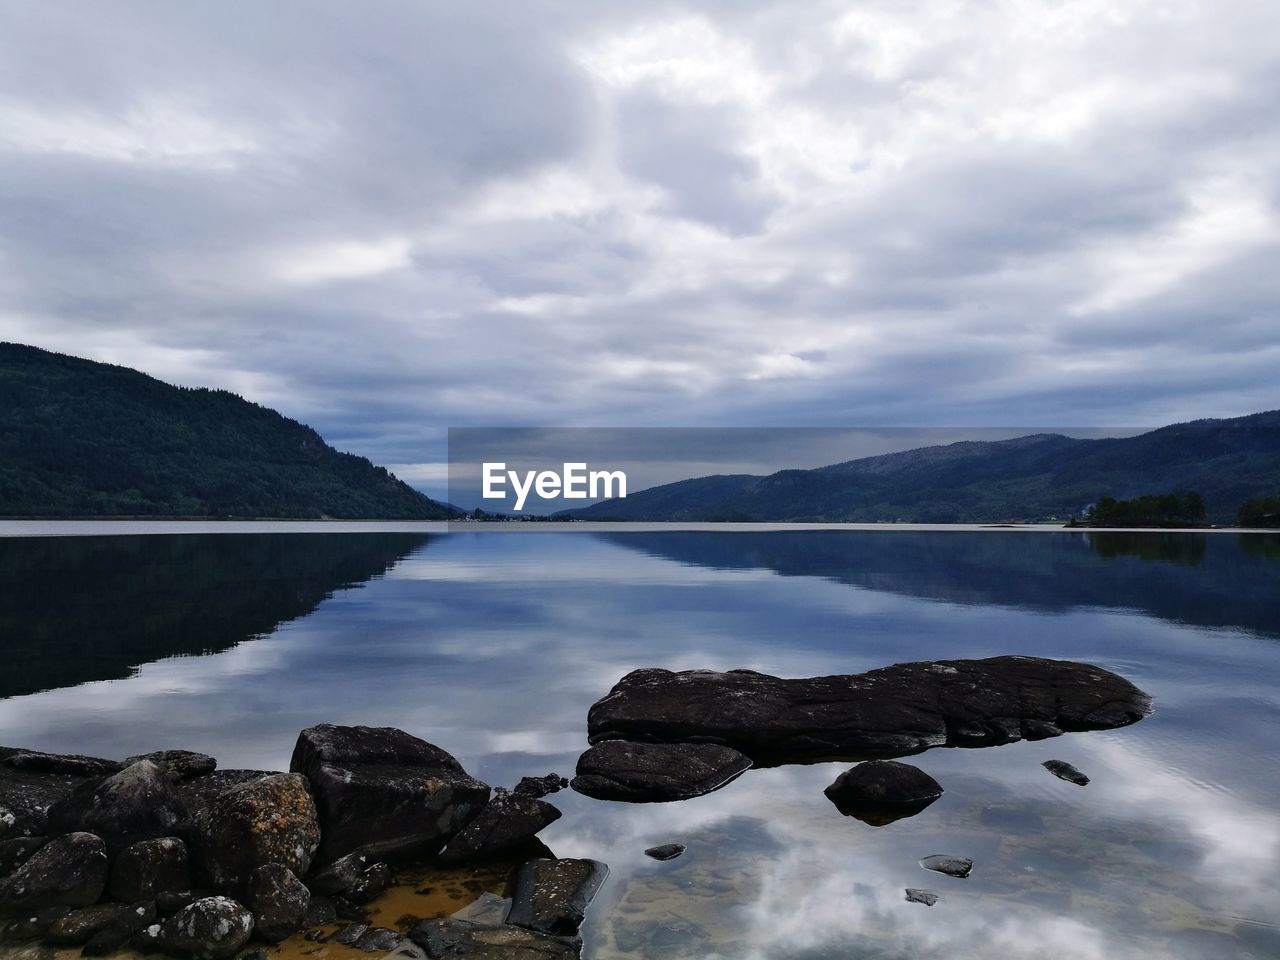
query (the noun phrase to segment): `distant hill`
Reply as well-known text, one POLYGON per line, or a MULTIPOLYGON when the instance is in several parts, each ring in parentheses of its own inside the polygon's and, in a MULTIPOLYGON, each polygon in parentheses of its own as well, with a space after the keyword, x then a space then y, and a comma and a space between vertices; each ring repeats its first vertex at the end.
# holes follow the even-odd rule
POLYGON ((364 458, 336 451, 310 428, 226 391, 175 387, 131 369, 76 358, 13 343, 0 343, 0 517, 224 517, 436 520, 455 514, 364 458))
POLYGON ((1230 523, 1244 500, 1280 492, 1280 410, 1231 419, 1203 420, 1169 426, 1130 438, 1083 440, 1055 434, 1038 434, 1002 441, 960 442, 847 461, 816 469, 780 471, 766 476, 741 475, 701 477, 660 486, 564 513, 582 520, 718 521, 821 521, 998 522, 1070 517, 1105 495, 1125 499, 1149 493, 1196 490, 1202 493, 1210 522, 1230 523))

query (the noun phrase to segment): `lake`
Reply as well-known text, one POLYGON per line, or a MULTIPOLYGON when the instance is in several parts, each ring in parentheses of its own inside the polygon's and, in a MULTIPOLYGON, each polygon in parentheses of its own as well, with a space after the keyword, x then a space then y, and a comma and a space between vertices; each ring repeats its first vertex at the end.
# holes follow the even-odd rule
MULTIPOLYGON (((556 856, 599 858, 612 870, 584 928, 586 958, 1118 958, 1277 958, 1280 949, 1280 537, 1265 535, 976 531, 549 529, 532 536, 490 531, 245 532, 275 528, 240 525, 238 532, 0 537, 0 744, 119 757, 172 746, 211 753, 226 767, 286 768, 299 729, 320 722, 400 726, 455 753, 471 773, 497 786, 552 771, 570 775, 585 742, 586 709, 633 667, 752 669, 788 676, 852 673, 900 661, 1016 653, 1089 661, 1121 674, 1153 695, 1155 714, 1132 727, 984 749, 935 749, 910 760, 944 785, 946 794, 918 816, 877 828, 839 814, 822 791, 849 764, 794 765, 751 771, 718 792, 684 803, 635 805, 597 801, 566 791, 549 798, 565 812, 541 837, 556 856), (961 881, 921 869, 919 859, 937 853, 973 858, 973 875, 961 881), (1071 762, 1093 779, 1085 788, 1053 778, 1040 764, 1049 758, 1071 762), (689 845, 684 857, 661 864, 643 856, 645 847, 674 841, 689 845), (934 907, 905 901, 909 886, 938 894, 934 907)), ((84 533, 85 523, 40 533, 84 533)))

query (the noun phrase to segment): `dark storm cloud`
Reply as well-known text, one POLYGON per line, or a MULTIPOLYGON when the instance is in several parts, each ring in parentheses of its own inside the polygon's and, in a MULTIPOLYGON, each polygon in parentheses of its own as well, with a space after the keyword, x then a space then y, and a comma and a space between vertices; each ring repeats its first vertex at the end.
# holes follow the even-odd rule
POLYGON ((1280 66, 1271 5, 1263 2, 993 3, 648 4, 371 2, 37 4, 0 0, 0 336, 133 366, 177 382, 227 387, 313 424, 336 443, 425 478, 443 455, 443 427, 482 424, 1144 424, 1277 407, 1280 126, 1272 101, 1280 66))

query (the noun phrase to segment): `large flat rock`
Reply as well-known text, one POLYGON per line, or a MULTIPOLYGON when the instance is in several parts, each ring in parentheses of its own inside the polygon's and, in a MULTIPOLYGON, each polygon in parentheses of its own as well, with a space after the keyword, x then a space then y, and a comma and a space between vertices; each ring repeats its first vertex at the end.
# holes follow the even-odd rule
POLYGON ((751 760, 738 751, 726 746, 707 743, 640 743, 618 740, 608 740, 591 747, 580 756, 572 786, 575 791, 597 799, 637 802, 659 802, 685 800, 712 792, 732 781, 752 766, 751 760))
POLYGON ((719 743, 730 746, 760 763, 823 758, 862 759, 903 756, 938 746, 983 746, 1056 736, 1063 732, 1111 729, 1133 723, 1150 714, 1151 698, 1122 677, 1091 664, 1018 656, 1004 656, 985 659, 903 663, 855 675, 786 679, 749 671, 671 671, 653 668, 630 672, 588 712, 589 740, 594 744, 610 740, 719 743))

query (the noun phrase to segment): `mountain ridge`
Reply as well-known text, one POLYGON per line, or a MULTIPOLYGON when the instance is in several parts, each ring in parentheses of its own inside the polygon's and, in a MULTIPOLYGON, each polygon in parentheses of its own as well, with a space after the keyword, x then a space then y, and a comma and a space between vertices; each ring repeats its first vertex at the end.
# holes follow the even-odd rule
POLYGON ((137 517, 225 517, 267 519, 360 519, 441 520, 457 515, 364 458, 335 450, 311 428, 225 390, 174 386, 131 368, 89 360, 18 343, 0 342, 0 516, 54 518, 137 517))

